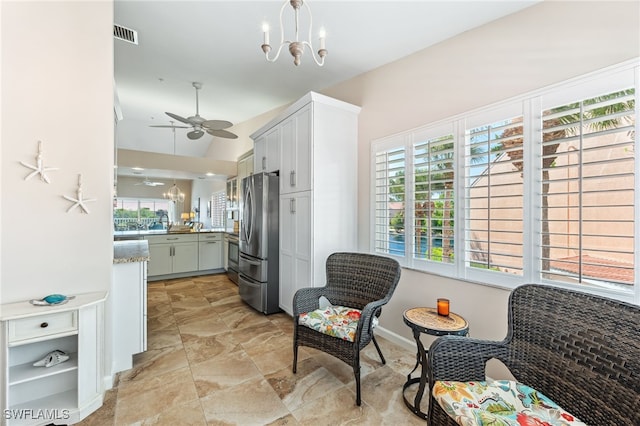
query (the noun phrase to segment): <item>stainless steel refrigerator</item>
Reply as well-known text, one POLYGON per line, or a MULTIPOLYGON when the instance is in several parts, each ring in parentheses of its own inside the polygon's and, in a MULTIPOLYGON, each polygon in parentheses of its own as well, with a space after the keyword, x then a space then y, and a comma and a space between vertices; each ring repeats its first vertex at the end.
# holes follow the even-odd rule
POLYGON ((264 314, 271 314, 279 311, 279 185, 278 176, 274 174, 260 173, 243 178, 241 185, 242 202, 241 206, 239 273, 238 285, 240 297, 248 304, 264 314))

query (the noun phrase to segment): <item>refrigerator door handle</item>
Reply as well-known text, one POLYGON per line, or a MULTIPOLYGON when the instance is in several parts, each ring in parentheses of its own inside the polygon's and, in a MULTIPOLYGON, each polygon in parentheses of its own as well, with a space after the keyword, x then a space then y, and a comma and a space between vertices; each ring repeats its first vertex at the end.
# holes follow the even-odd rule
POLYGON ((253 222, 255 219, 255 213, 253 203, 253 184, 252 180, 247 182, 244 206, 244 210, 243 214, 244 218, 242 227, 244 240, 248 243, 251 241, 253 230, 253 222))
POLYGON ((257 261, 252 259, 248 257, 242 253, 240 253, 239 257, 248 264, 256 266, 261 266, 261 261, 257 261))

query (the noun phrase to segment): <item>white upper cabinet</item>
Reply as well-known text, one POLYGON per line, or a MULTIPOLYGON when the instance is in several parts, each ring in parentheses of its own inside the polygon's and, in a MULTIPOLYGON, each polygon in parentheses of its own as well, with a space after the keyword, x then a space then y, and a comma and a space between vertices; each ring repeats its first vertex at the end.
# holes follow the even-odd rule
POLYGON ((255 140, 254 149, 254 173, 267 172, 274 172, 280 170, 280 161, 281 143, 280 128, 276 127, 255 140))
POLYGON ((304 191, 312 189, 312 161, 311 150, 312 146, 311 121, 311 117, 312 105, 307 105, 285 120, 281 123, 282 159, 280 173, 280 192, 283 194, 304 191))

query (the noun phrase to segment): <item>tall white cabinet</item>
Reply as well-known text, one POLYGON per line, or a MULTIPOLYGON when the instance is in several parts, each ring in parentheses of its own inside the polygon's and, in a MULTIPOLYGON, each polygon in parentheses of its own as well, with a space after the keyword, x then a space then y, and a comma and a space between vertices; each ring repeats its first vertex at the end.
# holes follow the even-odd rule
POLYGON ((104 328, 103 319, 103 308, 106 297, 106 292, 80 294, 68 303, 58 306, 33 306, 27 301, 0 305, 1 340, 3 349, 2 366, 3 384, 0 401, 3 421, 8 425, 72 424, 80 421, 102 405, 103 391, 102 377, 104 328), (51 367, 37 367, 32 364, 57 348, 70 356, 69 360, 51 367))
POLYGON ((256 143, 255 169, 271 172, 279 171, 280 179, 280 294, 280 308, 291 315, 293 295, 297 289, 304 287, 321 286, 325 285, 325 264, 328 256, 335 251, 352 251, 356 249, 357 172, 357 136, 359 107, 311 91, 292 105, 276 118, 250 136, 256 143), (273 159, 274 153, 279 153, 279 162, 273 159))

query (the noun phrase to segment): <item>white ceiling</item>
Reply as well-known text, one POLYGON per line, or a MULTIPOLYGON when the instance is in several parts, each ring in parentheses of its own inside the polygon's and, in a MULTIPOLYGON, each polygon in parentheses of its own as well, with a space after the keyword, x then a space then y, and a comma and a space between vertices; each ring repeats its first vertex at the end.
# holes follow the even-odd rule
MULTIPOLYGON (((118 126, 118 148, 169 154, 174 154, 172 129, 151 128, 150 125, 168 125, 171 120, 166 111, 185 117, 195 115, 195 91, 191 82, 201 82, 203 86, 199 93, 199 112, 202 117, 239 123, 296 100, 310 90, 319 91, 466 31, 535 4, 537 1, 502 0, 496 1, 415 1, 307 0, 313 15, 314 50, 317 50, 317 32, 322 26, 326 31, 326 47, 329 53, 324 67, 318 67, 307 52, 303 55, 301 66, 295 67, 286 47, 276 63, 266 62, 260 47, 263 41, 262 24, 267 21, 271 28, 271 44, 275 51, 279 38, 278 18, 282 1, 163 1, 147 1, 115 0, 114 5, 114 23, 138 31, 139 45, 114 40, 114 48, 116 93, 123 116, 118 126)), ((187 129, 177 129, 176 134, 176 154, 194 157, 203 157, 214 137, 207 134, 195 142, 186 138, 187 129)), ((285 9, 285 39, 293 38, 293 10, 288 4, 285 9)), ((146 170, 145 177, 170 177, 171 173, 160 170, 146 170)), ((301 13, 301 38, 305 38, 308 33, 304 8, 301 13)), ((233 140, 223 139, 226 143, 233 144, 233 140)), ((121 175, 130 173, 119 169, 121 175)))

